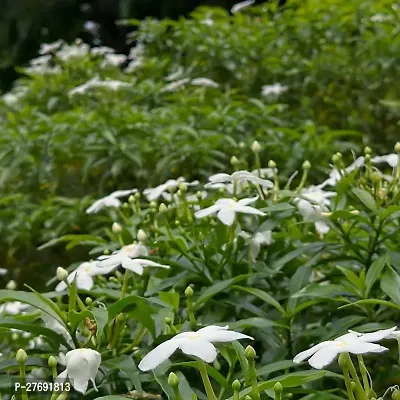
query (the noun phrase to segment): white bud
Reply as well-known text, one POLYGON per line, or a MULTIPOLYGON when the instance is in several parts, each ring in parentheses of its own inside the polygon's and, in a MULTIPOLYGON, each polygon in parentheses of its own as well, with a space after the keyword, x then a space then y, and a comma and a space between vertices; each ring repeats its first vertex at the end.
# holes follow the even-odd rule
POLYGON ((116 222, 115 221, 112 225, 112 232, 116 234, 118 234, 122 232, 122 228, 120 224, 116 222))
POLYGON ((139 229, 137 234, 137 238, 139 242, 144 243, 146 241, 147 237, 147 236, 144 230, 140 229, 139 229))
POLYGON ((251 149, 253 153, 259 153, 261 151, 261 147, 258 141, 254 141, 251 146, 251 149))
POLYGON ((56 271, 56 273, 57 279, 61 281, 65 281, 67 278, 69 274, 68 273, 64 268, 60 267, 58 267, 56 271))
POLYGON ((6 289, 11 290, 15 290, 17 287, 17 283, 13 280, 11 280, 7 283, 6 288, 6 289))
POLYGON ((163 203, 161 203, 159 207, 159 212, 163 213, 168 211, 168 210, 167 206, 163 203))

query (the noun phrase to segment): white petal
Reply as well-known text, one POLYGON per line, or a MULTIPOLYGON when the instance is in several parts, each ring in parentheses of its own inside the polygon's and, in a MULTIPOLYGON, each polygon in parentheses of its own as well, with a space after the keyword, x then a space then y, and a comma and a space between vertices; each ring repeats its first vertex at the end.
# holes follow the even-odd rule
POLYGON ((122 267, 135 273, 139 275, 142 275, 144 270, 143 269, 142 265, 135 259, 134 259, 126 258, 128 259, 124 259, 122 263, 122 267))
POLYGON ((375 332, 370 333, 362 334, 359 340, 365 342, 375 342, 390 337, 391 334, 395 331, 397 327, 393 327, 393 328, 383 330, 379 330, 375 332))
POLYGON ((206 340, 213 343, 218 343, 229 342, 242 339, 247 339, 254 340, 254 338, 244 334, 233 331, 228 331, 221 330, 217 331, 211 332, 207 334, 201 334, 201 337, 206 340))
POLYGON ((86 209, 86 213, 89 214, 97 213, 100 210, 104 207, 103 203, 103 199, 98 199, 100 200, 95 201, 91 206, 86 209))
POLYGON ((191 355, 199 358, 203 360, 208 363, 213 362, 217 356, 217 352, 214 346, 209 342, 205 340, 199 339, 183 339, 178 347, 186 354, 191 355))
POLYGON ((55 289, 55 291, 60 292, 61 292, 67 289, 67 287, 66 283, 62 281, 63 282, 59 282, 55 289))
POLYGON ((221 207, 217 205, 213 205, 209 207, 198 211, 195 213, 195 217, 198 218, 202 218, 210 215, 219 211, 221 207))
POLYGON ((295 363, 299 363, 305 360, 310 357, 314 354, 321 349, 323 349, 330 346, 333 341, 325 341, 314 346, 309 349, 302 352, 301 352, 294 357, 293 362, 295 363))
POLYGON ((76 284, 78 289, 86 290, 90 290, 93 288, 94 282, 92 276, 87 273, 80 271, 78 271, 77 274, 76 280, 76 284))
POLYGON ((218 213, 217 218, 224 224, 230 226, 232 225, 235 219, 235 212, 230 208, 222 208, 218 213))
POLYGON ((350 331, 350 332, 339 337, 334 340, 334 342, 348 342, 356 340, 362 334, 352 331, 350 331))
POLYGON ((143 371, 147 371, 155 368, 169 358, 173 354, 180 344, 180 340, 175 339, 173 338, 161 344, 154 349, 143 358, 139 364, 138 368, 143 371))
POLYGON ((259 197, 257 196, 253 198, 245 198, 238 201, 238 204, 244 206, 246 206, 253 203, 257 201, 259 197))
POLYGON ((265 213, 255 208, 248 206, 237 205, 239 206, 235 207, 235 212, 243 213, 248 214, 264 216, 266 215, 265 213))
POLYGON ((387 154, 389 155, 378 156, 374 157, 371 159, 372 163, 380 163, 385 162, 391 166, 393 168, 395 168, 397 165, 399 157, 397 154, 387 154))
POLYGON ((372 352, 373 353, 378 353, 383 352, 388 350, 387 348, 374 343, 368 343, 357 341, 353 342, 355 343, 350 343, 346 346, 340 349, 341 352, 349 352, 355 354, 363 354, 372 352))
POLYGON ((168 269, 171 268, 167 265, 163 265, 150 260, 144 259, 140 259, 136 258, 135 261, 141 264, 142 267, 153 267, 164 268, 168 269))
POLYGON ((339 353, 338 348, 335 346, 330 346, 319 350, 310 358, 308 362, 312 367, 317 369, 321 369, 325 366, 331 363, 339 353))
POLYGON ((209 177, 209 179, 210 183, 206 184, 205 187, 211 183, 220 183, 231 182, 232 180, 232 179, 231 175, 224 173, 219 173, 209 177))
POLYGON ((109 196, 117 198, 122 197, 128 196, 129 195, 138 191, 137 189, 133 189, 129 190, 119 190, 112 192, 109 196))
POLYGON ((317 221, 314 223, 315 227, 316 230, 319 234, 324 235, 328 233, 330 229, 329 225, 324 221, 320 220, 321 221, 317 221))
POLYGON ((235 4, 231 9, 231 13, 234 14, 238 12, 242 9, 247 7, 255 3, 255 0, 246 0, 235 4))

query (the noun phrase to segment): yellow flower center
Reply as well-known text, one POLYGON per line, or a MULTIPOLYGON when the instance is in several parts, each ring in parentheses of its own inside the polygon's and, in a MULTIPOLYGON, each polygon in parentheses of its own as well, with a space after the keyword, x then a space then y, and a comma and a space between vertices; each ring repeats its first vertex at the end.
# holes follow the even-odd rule
POLYGON ((189 334, 187 338, 187 339, 192 340, 196 340, 200 338, 200 335, 197 333, 193 332, 189 334))
POLYGON ((341 348, 347 346, 348 344, 348 342, 344 341, 340 341, 336 343, 336 347, 337 347, 341 348))

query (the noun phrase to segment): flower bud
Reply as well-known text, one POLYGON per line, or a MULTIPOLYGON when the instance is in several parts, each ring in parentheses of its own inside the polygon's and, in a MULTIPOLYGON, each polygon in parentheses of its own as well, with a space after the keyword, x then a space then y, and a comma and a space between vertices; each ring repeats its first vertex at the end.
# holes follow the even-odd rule
POLYGON ((270 168, 275 169, 276 167, 276 162, 273 160, 269 160, 268 164, 268 168, 270 168))
POLYGON ((245 143, 242 141, 240 143, 239 141, 238 147, 242 149, 246 147, 245 143))
POLYGON ((196 198, 199 200, 201 200, 203 197, 202 193, 200 192, 202 191, 198 191, 196 194, 196 198))
POLYGON ((332 160, 335 165, 341 162, 342 160, 342 154, 339 152, 335 153, 332 157, 332 160))
POLYGON ((137 194, 136 192, 134 196, 136 199, 140 199, 141 195, 138 191, 137 194))
POLYGON ((253 153, 259 153, 261 151, 261 147, 258 141, 254 141, 251 146, 251 149, 253 153))
POLYGON ((364 153, 365 155, 367 154, 371 155, 372 153, 372 149, 368 146, 367 145, 364 149, 364 153))
POLYGON ((245 400, 252 400, 251 396, 247 395, 246 395, 244 399, 245 400))
POLYGON ((187 188, 187 184, 183 182, 179 184, 179 190, 182 192, 186 192, 188 187, 187 188))
POLYGON ((151 201, 150 204, 150 208, 152 208, 156 209, 157 207, 157 203, 155 201, 151 201))
POLYGON ((68 277, 69 274, 68 273, 64 268, 60 267, 58 267, 56 271, 56 275, 58 280, 61 281, 65 281, 68 277))
POLYGON ((166 317, 165 316, 164 321, 166 325, 171 325, 172 323, 172 321, 170 317, 166 317))
POLYGON ((397 142, 394 147, 395 151, 398 153, 400 153, 400 142, 397 142))
POLYGON ((354 215, 359 215, 360 213, 360 211, 356 209, 352 210, 349 212, 354 215))
POLYGON ((232 156, 230 160, 231 165, 234 166, 239 164, 239 161, 237 157, 236 156, 232 156))
POLYGON ((85 302, 86 305, 90 306, 93 302, 92 298, 88 297, 86 297, 85 302))
POLYGON ((252 360, 256 358, 256 353, 253 347, 249 345, 248 345, 245 350, 245 357, 248 359, 252 360))
POLYGON ((179 197, 181 197, 183 194, 183 192, 179 189, 178 188, 177 195, 179 197))
POLYGON ((367 163, 371 161, 371 154, 366 154, 364 158, 365 158, 365 162, 367 163))
POLYGON ((103 252, 104 255, 109 255, 110 254, 110 250, 109 249, 105 249, 103 252))
POLYGON ((168 383, 171 387, 175 387, 179 386, 179 379, 177 375, 175 373, 171 372, 168 377, 168 383))
POLYGON ((305 170, 309 170, 311 167, 311 163, 307 160, 303 162, 302 167, 305 170))
POLYGON ((112 231, 114 234, 118 234, 122 232, 122 228, 120 224, 116 222, 115 221, 112 225, 112 231))
POLYGON ((50 368, 55 368, 57 365, 57 361, 55 357, 54 356, 50 356, 48 360, 48 364, 50 368))
POLYGON ((175 222, 175 226, 178 227, 181 225, 179 220, 176 220, 175 222))
POLYGON ((278 382, 274 385, 274 389, 273 387, 275 393, 279 395, 280 393, 281 395, 283 391, 283 387, 281 383, 279 382, 278 382))
POLYGON ((129 204, 127 203, 123 203, 122 208, 126 208, 125 209, 129 208, 129 204))
POLYGON ((161 203, 159 207, 159 211, 160 213, 164 213, 168 211, 168 210, 167 206, 163 203, 161 203))
POLYGON ((128 197, 128 202, 130 203, 134 203, 135 201, 135 196, 131 195, 128 197))
POLYGON ((28 357, 26 352, 22 349, 19 349, 17 353, 16 354, 16 360, 19 362, 17 363, 24 364, 26 362, 28 357))
POLYGON ((139 242, 144 243, 147 239, 147 235, 144 230, 140 229, 139 229, 137 234, 137 238, 139 242))
POLYGON ((392 400, 400 400, 400 391, 396 389, 396 391, 395 389, 392 393, 392 400))
POLYGON ((232 389, 235 391, 240 391, 241 387, 240 381, 236 379, 236 380, 233 381, 232 385, 232 389))
POLYGON ((13 280, 11 280, 7 283, 6 288, 6 289, 11 290, 15 290, 17 287, 17 283, 13 280))
POLYGON ((184 291, 186 297, 188 298, 191 297, 189 298, 193 297, 194 293, 193 288, 192 290, 191 286, 188 286, 185 291, 185 293, 184 291))

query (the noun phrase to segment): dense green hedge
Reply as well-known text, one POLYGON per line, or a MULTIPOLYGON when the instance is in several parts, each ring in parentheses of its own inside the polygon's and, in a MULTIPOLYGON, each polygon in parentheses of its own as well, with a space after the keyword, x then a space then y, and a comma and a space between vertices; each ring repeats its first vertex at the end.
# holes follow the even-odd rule
POLYGON ((396 35, 399 11, 388 1, 330 1, 291 2, 280 12, 275 4, 248 8, 232 16, 222 9, 199 9, 190 18, 177 21, 149 19, 141 23, 131 38, 139 42, 131 57, 120 65, 110 65, 110 56, 95 55, 83 44, 52 51, 51 58, 33 61, 43 65, 25 69, 27 77, 18 81, 12 92, 5 95, 0 110, 0 163, 0 232, 2 264, 29 271, 28 264, 51 265, 54 254, 36 251, 38 245, 69 232, 77 233, 95 228, 84 213, 90 195, 98 196, 118 188, 153 186, 171 177, 183 176, 202 180, 211 173, 223 170, 232 155, 239 156, 244 164, 249 155, 249 144, 256 138, 265 143, 262 155, 263 164, 274 158, 282 175, 288 177, 307 157, 315 167, 314 178, 327 170, 331 151, 340 150, 351 160, 350 150, 358 151, 362 145, 374 140, 381 143, 380 150, 397 135, 399 114, 397 103, 400 41, 396 35), (262 86, 277 83, 288 88, 279 95, 262 96, 262 86), (115 90, 107 80, 125 82, 115 90), (70 51, 77 51, 82 55, 72 56, 70 51), (91 80, 90 84, 72 91, 91 80))

